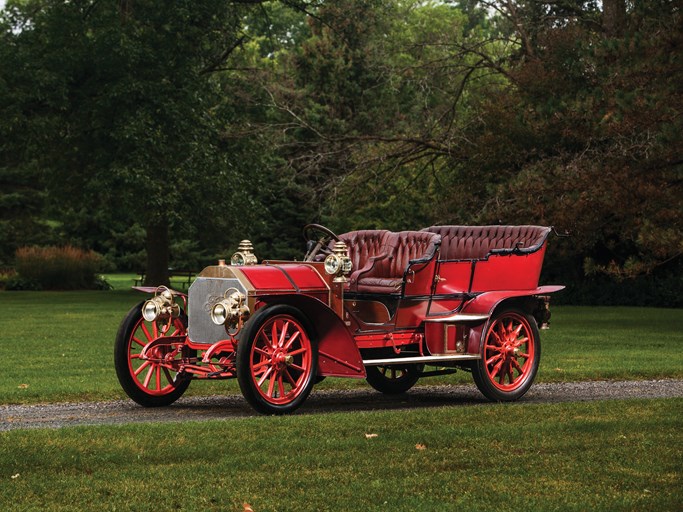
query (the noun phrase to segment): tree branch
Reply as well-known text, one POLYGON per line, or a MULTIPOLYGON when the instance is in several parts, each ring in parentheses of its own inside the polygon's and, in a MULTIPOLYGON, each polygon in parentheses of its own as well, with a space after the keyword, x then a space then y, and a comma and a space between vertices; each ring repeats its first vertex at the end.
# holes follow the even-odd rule
POLYGON ((237 47, 238 47, 247 39, 248 35, 242 35, 227 48, 222 52, 220 56, 211 63, 205 67, 200 71, 200 74, 206 74, 220 70, 221 66, 227 59, 237 47))

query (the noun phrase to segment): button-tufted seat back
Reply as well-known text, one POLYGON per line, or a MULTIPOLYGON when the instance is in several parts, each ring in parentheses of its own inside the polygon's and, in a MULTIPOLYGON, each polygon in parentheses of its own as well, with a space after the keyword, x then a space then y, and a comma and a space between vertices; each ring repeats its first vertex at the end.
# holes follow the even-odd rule
POLYGON ((408 267, 410 261, 425 258, 431 258, 434 254, 439 245, 441 238, 438 234, 416 231, 404 231, 396 233, 391 233, 389 236, 393 238, 391 245, 393 246, 390 268, 387 275, 398 276, 403 276, 403 274, 408 267))
MULTIPOLYGON (((369 259, 382 253, 382 249, 385 236, 390 231, 384 230, 360 230, 343 234, 339 236, 340 240, 346 243, 348 255, 351 259, 354 271, 362 268, 369 259)), ((330 244, 331 249, 334 243, 334 239, 330 244)))
POLYGON ((523 252, 532 252, 542 246, 552 228, 539 226, 503 226, 496 225, 492 226, 433 226, 422 230, 441 235, 442 241, 439 260, 481 259, 486 257, 491 250, 510 249, 519 249, 523 252))

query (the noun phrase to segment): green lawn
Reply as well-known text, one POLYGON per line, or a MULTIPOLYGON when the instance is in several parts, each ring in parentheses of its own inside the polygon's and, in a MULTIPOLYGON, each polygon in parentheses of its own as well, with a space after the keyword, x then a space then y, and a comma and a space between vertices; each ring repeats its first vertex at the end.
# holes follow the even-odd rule
MULTIPOLYGON (((2 328, 0 332, 0 358, 3 362, 3 370, 0 374, 0 403, 27 403, 124 398, 115 376, 113 365, 113 342, 119 323, 129 308, 143 299, 146 295, 126 290, 104 292, 0 292, 0 307, 3 313, 2 328)), ((683 378, 683 310, 638 308, 590 308, 565 306, 553 308, 552 329, 541 332, 543 352, 538 381, 565 381, 595 379, 683 378)), ((189 394, 212 394, 237 391, 234 381, 194 382, 190 387, 189 394)), ((364 386, 365 382, 352 379, 326 379, 321 388, 364 386)), ((464 373, 432 381, 425 379, 424 383, 435 382, 471 383, 471 375, 464 373)))
MULTIPOLYGON (((198 510, 244 511, 246 502, 256 511, 363 510, 491 510, 538 511, 553 510, 679 510, 683 499, 683 399, 551 404, 491 404, 408 410, 261 417, 219 421, 13 431, 0 433, 0 502, 5 510, 198 510)), ((0 292, 3 320, 0 335, 0 357, 4 364, 0 379, 0 404, 123 398, 112 367, 113 340, 120 318, 144 295, 120 289, 109 292, 0 292)), ((551 331, 542 331, 543 349, 539 381, 683 377, 683 311, 662 309, 555 307, 551 331)), ((190 394, 238 392, 234 382, 193 382, 190 394)), ((362 380, 326 379, 322 387, 363 386, 362 380)), ((472 386, 469 374, 458 374, 434 382, 466 382, 472 386)))
POLYGON ((541 331, 543 353, 538 377, 543 381, 598 379, 623 379, 683 378, 683 309, 630 308, 626 307, 578 307, 565 306, 552 308, 553 314, 550 331, 541 331))
POLYGON ((121 274, 108 274, 104 275, 105 280, 107 281, 114 290, 129 290, 134 284, 136 279, 140 275, 133 273, 123 273, 121 274))
MULTIPOLYGON (((119 290, 124 291, 129 290, 134 285, 136 280, 139 276, 139 274, 133 273, 118 273, 116 274, 106 274, 104 277, 111 287, 115 290, 119 290)), ((171 282, 171 287, 181 291, 186 291, 187 285, 185 278, 179 277, 172 277, 171 282)))
POLYGON ((585 511, 589 510, 640 511, 680 510, 683 499, 681 468, 683 457, 683 399, 541 405, 501 404, 417 410, 260 417, 199 423, 89 427, 0 433, 0 501, 7 510, 123 510, 244 511, 246 502, 255 511, 361 511, 372 510, 415 511, 585 511))

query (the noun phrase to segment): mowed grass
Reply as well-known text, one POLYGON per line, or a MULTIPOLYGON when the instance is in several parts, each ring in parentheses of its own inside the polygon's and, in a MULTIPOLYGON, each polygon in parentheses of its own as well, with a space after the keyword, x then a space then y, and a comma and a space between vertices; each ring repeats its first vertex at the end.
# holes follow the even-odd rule
MULTIPOLYGON (((120 290, 127 291, 134 285, 136 280, 139 278, 139 274, 133 273, 118 273, 116 274, 108 274, 104 275, 105 280, 109 283, 113 290, 120 290)), ((171 288, 181 291, 187 291, 187 283, 186 278, 175 276, 171 277, 171 288)))
MULTIPOLYGON (((32 403, 62 401, 105 400, 125 397, 116 379, 113 362, 113 343, 119 323, 129 309, 145 298, 144 294, 123 289, 105 292, 0 292, 0 306, 2 313, 0 324, 0 359, 3 363, 3 370, 0 374, 0 403, 32 403)), ((552 329, 541 332, 542 352, 538 381, 567 381, 601 379, 683 378, 683 310, 642 308, 592 308, 563 306, 553 308, 552 329)), ((238 389, 234 381, 196 381, 190 386, 188 394, 208 394, 237 393, 238 389)), ((325 379, 320 388, 341 388, 367 385, 364 381, 352 379, 325 379)), ((463 371, 454 376, 422 380, 421 384, 438 383, 472 383, 471 376, 463 371)), ((132 276, 121 276, 120 288, 132 281, 132 276)))
POLYGON ((544 381, 611 380, 674 378, 683 378, 683 310, 627 307, 564 307, 552 308, 551 330, 541 332, 543 350, 539 372, 539 379, 544 381))
POLYGON ((9 510, 123 510, 244 511, 247 503, 255 511, 355 511, 364 510, 421 511, 492 511, 679 510, 683 499, 681 465, 683 458, 683 398, 544 405, 500 404, 418 410, 261 417, 200 423, 114 426, 0 433, 0 502, 9 510))
MULTIPOLYGON (((0 505, 7 511, 121 510, 245 511, 248 503, 254 511, 335 511, 380 510, 411 511, 680 510, 683 499, 683 398, 552 404, 491 404, 422 409, 344 413, 298 414, 286 417, 257 417, 222 421, 87 427, 0 432, 0 505)), ((0 332, 0 356, 4 364, 0 379, 0 404, 123 398, 113 370, 113 340, 120 320, 144 295, 123 290, 108 292, 0 293, 3 316, 0 332)), ((662 309, 553 307, 552 330, 542 331, 543 349, 539 381, 683 377, 683 311, 662 309)), ((234 382, 193 382, 189 394, 238 393, 234 382)), ((364 386, 362 381, 326 378, 322 387, 364 386)), ((469 374, 460 374, 428 382, 472 382, 469 374)))

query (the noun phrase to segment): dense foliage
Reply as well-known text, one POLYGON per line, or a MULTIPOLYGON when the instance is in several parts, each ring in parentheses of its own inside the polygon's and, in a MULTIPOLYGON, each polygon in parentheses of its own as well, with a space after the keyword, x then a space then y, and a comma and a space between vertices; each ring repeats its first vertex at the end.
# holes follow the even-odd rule
POLYGON ((151 280, 164 281, 167 266, 198 267, 220 255, 226 257, 241 238, 251 238, 263 258, 301 256, 300 227, 308 221, 321 221, 338 231, 360 228, 417 229, 429 224, 532 223, 552 225, 572 233, 570 239, 552 240, 545 279, 573 284, 566 297, 573 301, 680 305, 683 274, 683 148, 682 133, 683 20, 678 2, 665 0, 542 1, 538 0, 339 0, 125 2, 11 0, 0 18, 0 266, 9 266, 18 245, 64 240, 101 253, 118 269, 139 270, 146 266, 151 280))

